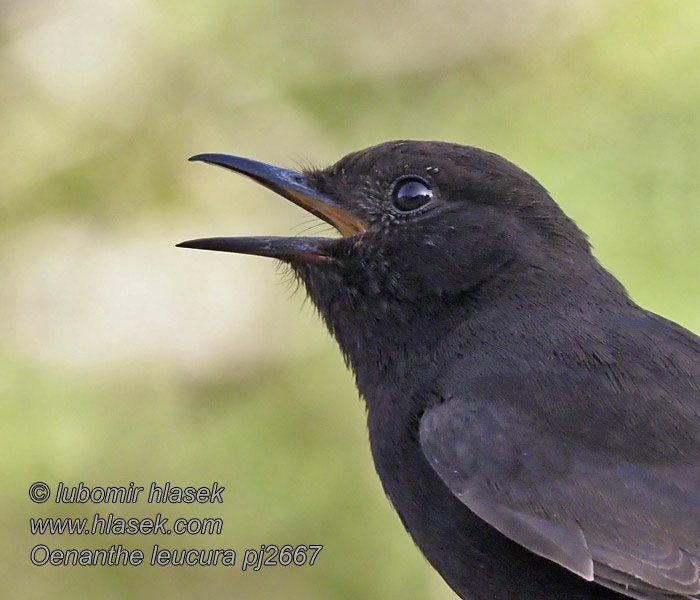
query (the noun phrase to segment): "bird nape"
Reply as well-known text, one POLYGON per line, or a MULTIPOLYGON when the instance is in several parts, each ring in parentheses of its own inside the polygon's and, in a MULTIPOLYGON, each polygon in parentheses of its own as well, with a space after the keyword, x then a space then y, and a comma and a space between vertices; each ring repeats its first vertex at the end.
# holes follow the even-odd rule
POLYGON ((334 226, 341 235, 334 238, 281 237, 211 238, 184 242, 179 246, 274 257, 287 263, 304 285, 353 370, 359 392, 366 403, 372 456, 385 491, 419 549, 459 596, 472 600, 688 599, 700 596, 700 337, 634 304, 621 284, 595 260, 586 237, 536 180, 503 158, 480 149, 439 142, 389 142, 349 155, 327 169, 296 172, 229 155, 207 154, 192 157, 248 176, 334 226))

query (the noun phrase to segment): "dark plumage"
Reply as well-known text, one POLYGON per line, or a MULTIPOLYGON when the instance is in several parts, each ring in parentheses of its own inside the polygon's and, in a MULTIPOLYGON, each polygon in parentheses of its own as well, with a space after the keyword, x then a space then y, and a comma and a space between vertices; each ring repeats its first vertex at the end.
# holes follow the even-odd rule
POLYGON ((637 306, 620 283, 595 260, 586 238, 537 181, 501 157, 475 148, 435 142, 391 142, 349 155, 328 169, 297 173, 226 155, 202 155, 195 158, 244 173, 338 227, 342 238, 218 238, 185 242, 183 246, 272 256, 286 261, 300 278, 354 372, 360 395, 366 400, 372 454, 385 491, 418 547, 459 596, 473 600, 610 599, 626 596, 641 599, 700 598, 700 339, 685 329, 637 306))

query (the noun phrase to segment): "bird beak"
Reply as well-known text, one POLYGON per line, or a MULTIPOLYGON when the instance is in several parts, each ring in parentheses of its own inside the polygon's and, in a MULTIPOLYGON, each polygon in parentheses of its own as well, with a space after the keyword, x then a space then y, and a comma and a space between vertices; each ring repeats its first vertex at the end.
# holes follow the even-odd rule
MULTIPOLYGON (((335 227, 345 237, 366 231, 366 225, 360 220, 327 196, 318 192, 303 173, 285 169, 245 158, 221 154, 200 154, 190 158, 189 161, 200 161, 219 166, 246 176, 275 192, 335 227)), ((279 258, 290 258, 295 256, 320 257, 326 256, 324 250, 332 240, 327 238, 275 237, 220 237, 191 240, 176 245, 180 247, 269 256, 279 258)))

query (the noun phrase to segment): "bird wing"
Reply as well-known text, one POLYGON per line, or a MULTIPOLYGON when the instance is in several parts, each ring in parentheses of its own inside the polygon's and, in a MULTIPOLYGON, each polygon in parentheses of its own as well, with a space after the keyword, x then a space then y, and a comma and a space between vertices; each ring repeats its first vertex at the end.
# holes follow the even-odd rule
POLYGON ((592 374, 548 372, 498 376, 452 377, 447 388, 465 390, 461 394, 443 390, 443 401, 425 411, 420 421, 420 444, 429 463, 447 486, 469 509, 516 543, 582 576, 637 599, 700 598, 700 378, 662 375, 633 386, 592 374))

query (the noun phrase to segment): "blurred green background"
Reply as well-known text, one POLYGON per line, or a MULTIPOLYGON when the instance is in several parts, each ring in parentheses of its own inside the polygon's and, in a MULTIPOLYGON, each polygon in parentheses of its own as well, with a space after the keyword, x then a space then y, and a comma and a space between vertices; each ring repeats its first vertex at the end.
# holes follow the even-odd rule
POLYGON ((311 309, 266 259, 179 250, 174 243, 199 236, 298 233, 310 224, 307 215, 245 179, 184 160, 198 152, 230 152, 286 166, 331 163, 349 151, 395 138, 441 139, 480 146, 502 154, 535 175, 591 237, 599 257, 643 305, 700 332, 700 6, 696 0, 477 0, 300 1, 4 0, 0 4, 0 277, 0 419, 3 541, 0 586, 4 598, 227 598, 268 599, 453 598, 452 594, 418 554, 383 495, 370 460, 362 407, 338 351, 311 309), (143 547, 244 549, 262 544, 324 544, 315 567, 266 568, 257 574, 224 567, 32 567, 28 552, 38 542, 54 548, 143 547), (73 485, 219 484, 226 486, 223 505, 32 505, 26 490, 36 480, 73 485), (223 517, 221 536, 144 537, 30 536, 29 516, 91 516, 96 511, 124 516, 223 517))

